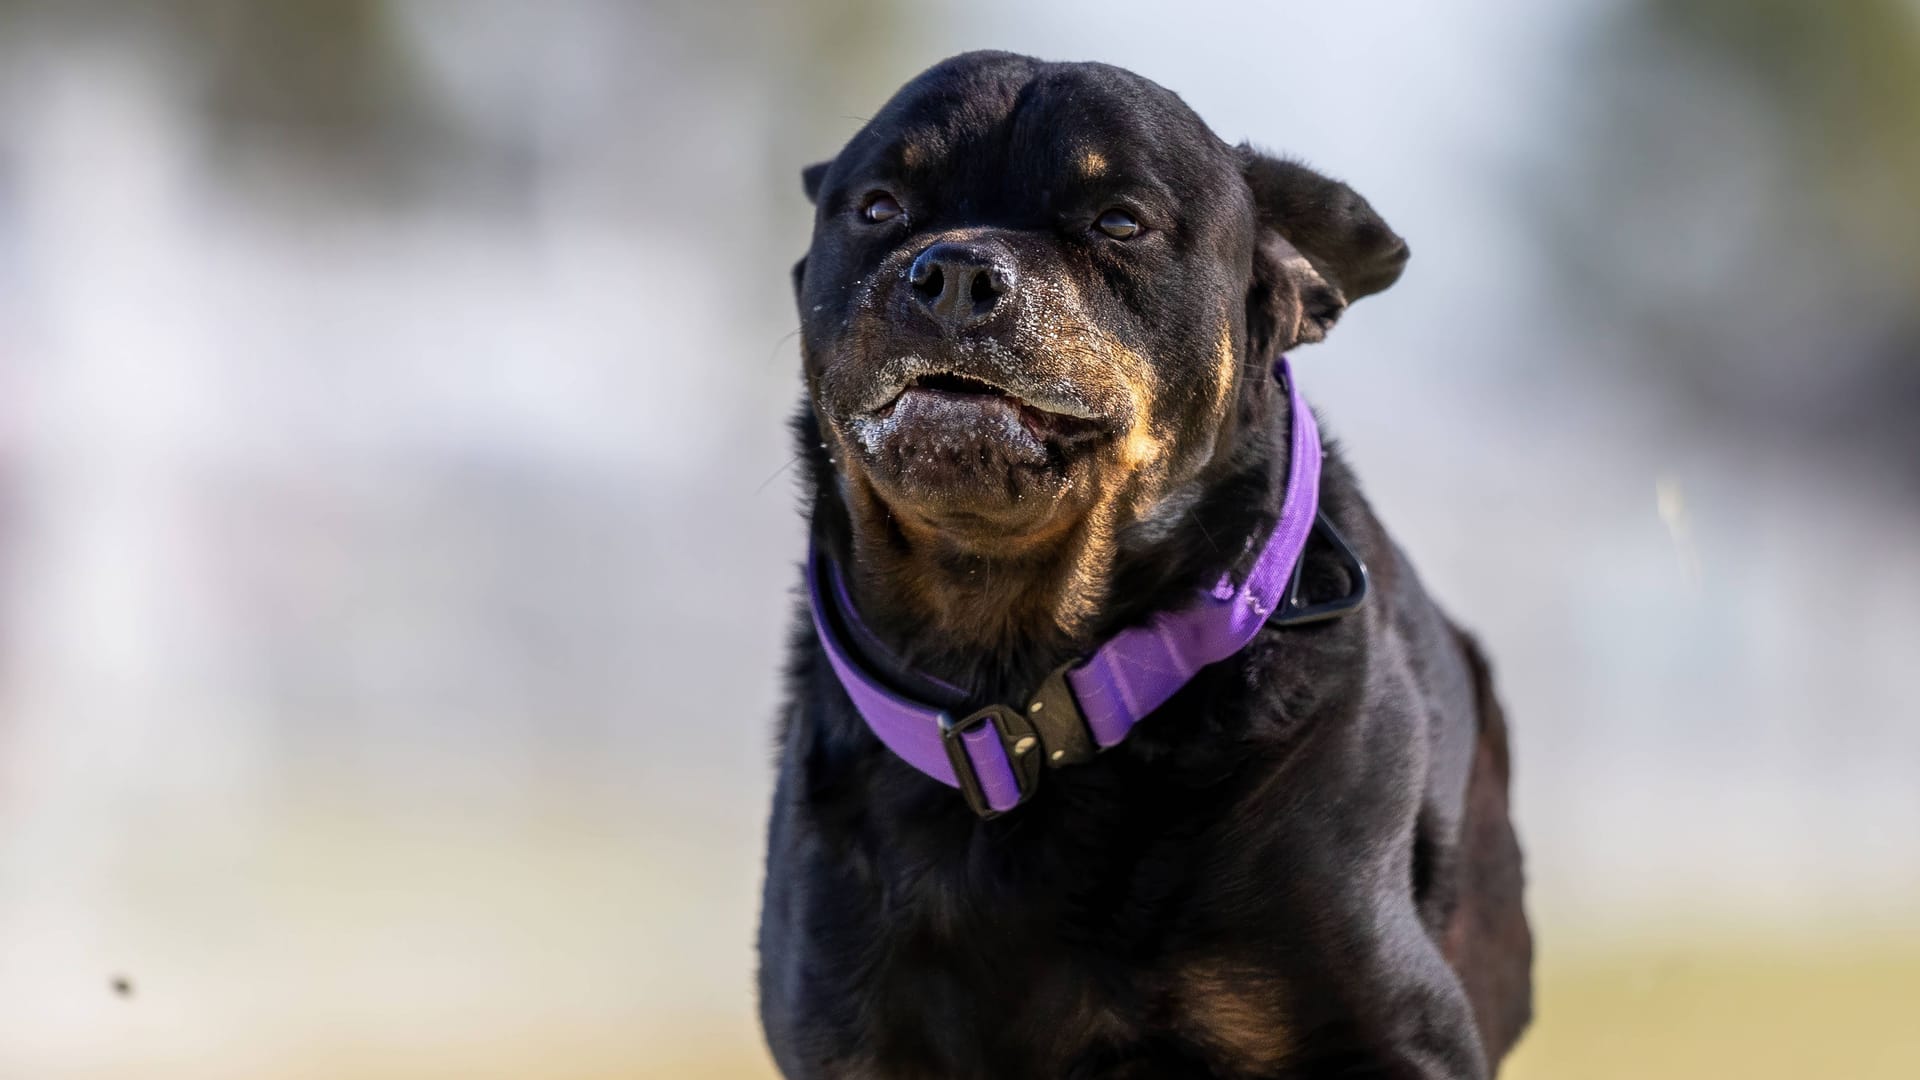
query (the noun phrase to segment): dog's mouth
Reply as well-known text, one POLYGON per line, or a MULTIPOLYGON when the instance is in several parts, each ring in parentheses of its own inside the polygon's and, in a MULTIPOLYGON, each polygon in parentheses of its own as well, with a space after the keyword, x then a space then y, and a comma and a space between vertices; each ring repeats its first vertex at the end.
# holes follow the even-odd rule
POLYGON ((953 521, 992 518, 1008 528, 1015 519, 1045 517, 1046 509, 1095 467, 1099 449, 1127 429, 1128 414, 1115 407, 1116 393, 1098 379, 1069 374, 1048 357, 1023 362, 1009 355, 959 356, 947 361, 908 353, 886 361, 829 369, 821 395, 848 403, 837 419, 830 408, 822 411, 843 438, 860 471, 896 509, 953 521))
POLYGON ((1076 406, 1030 399, 1008 388, 976 376, 949 372, 934 372, 913 377, 896 396, 873 413, 878 420, 890 417, 904 407, 913 412, 931 406, 962 420, 970 413, 980 420, 1014 418, 1031 441, 1064 450, 1100 434, 1103 427, 1092 418, 1067 411, 1076 406))
POLYGON ((918 388, 956 394, 1000 394, 1011 396, 1007 391, 984 380, 954 373, 934 373, 917 377, 909 382, 907 389, 918 388))
POLYGON ((1021 476, 1062 475, 1082 449, 1105 434, 1107 427, 1092 418, 1061 411, 1051 400, 1036 400, 980 375, 931 370, 910 377, 889 400, 852 418, 847 430, 875 468, 913 490, 951 494, 980 487, 1001 490, 1021 476))

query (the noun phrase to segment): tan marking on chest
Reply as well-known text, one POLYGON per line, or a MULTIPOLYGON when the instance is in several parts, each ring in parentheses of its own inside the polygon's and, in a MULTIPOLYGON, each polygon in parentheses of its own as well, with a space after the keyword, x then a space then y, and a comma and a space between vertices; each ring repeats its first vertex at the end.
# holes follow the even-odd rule
POLYGON ((1265 1072, 1281 1066, 1292 1047, 1285 1022, 1285 1003, 1282 988, 1273 980, 1219 963, 1199 963, 1184 969, 1175 976, 1175 1021, 1183 1034, 1226 1058, 1235 1069, 1251 1072, 1265 1072))

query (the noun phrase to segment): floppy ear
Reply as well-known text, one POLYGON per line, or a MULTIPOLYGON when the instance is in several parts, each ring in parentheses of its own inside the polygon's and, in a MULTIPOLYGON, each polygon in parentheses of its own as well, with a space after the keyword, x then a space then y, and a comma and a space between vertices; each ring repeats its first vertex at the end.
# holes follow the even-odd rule
POLYGON ((1247 300, 1247 321, 1251 353, 1265 361, 1297 344, 1320 342, 1347 306, 1338 289, 1329 283, 1305 256, 1276 231, 1261 225, 1255 242, 1253 273, 1247 300))
POLYGON ((808 166, 802 169, 801 174, 804 191, 809 201, 817 204, 821 185, 827 172, 831 162, 820 162, 808 166))
POLYGON ((1259 233, 1256 239, 1254 295, 1249 297, 1250 325, 1265 319, 1273 348, 1283 349, 1295 342, 1321 341, 1349 302, 1386 289, 1398 279, 1410 255, 1406 244, 1356 191, 1299 163, 1264 155, 1243 144, 1239 149, 1244 176, 1253 196, 1259 233), (1288 314, 1294 314, 1295 329, 1288 333, 1288 314))

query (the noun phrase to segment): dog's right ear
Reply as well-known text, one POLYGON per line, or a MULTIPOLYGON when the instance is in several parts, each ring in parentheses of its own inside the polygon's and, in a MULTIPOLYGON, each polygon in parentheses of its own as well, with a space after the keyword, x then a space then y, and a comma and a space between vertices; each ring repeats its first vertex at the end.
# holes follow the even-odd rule
POLYGON ((801 175, 804 190, 809 201, 817 205, 821 186, 831 162, 819 162, 803 168, 801 175))
POLYGON ((1399 278, 1408 260, 1408 247, 1370 204, 1350 187, 1297 162, 1260 153, 1245 143, 1238 150, 1261 225, 1279 232, 1348 303, 1389 288, 1399 278))
POLYGON ((1244 177, 1253 199, 1257 219, 1252 285, 1247 302, 1249 343, 1262 360, 1297 344, 1322 341, 1351 301, 1387 288, 1400 276, 1408 257, 1407 246, 1356 191, 1297 162, 1268 156, 1243 143, 1238 149, 1244 177))

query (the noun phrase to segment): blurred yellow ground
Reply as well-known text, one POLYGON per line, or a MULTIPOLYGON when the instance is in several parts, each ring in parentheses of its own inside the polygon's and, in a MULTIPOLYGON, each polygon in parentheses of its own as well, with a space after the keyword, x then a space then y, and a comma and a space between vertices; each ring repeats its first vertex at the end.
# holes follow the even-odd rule
MULTIPOLYGON (((1537 1023, 1501 1074, 1502 1080, 1909 1080, 1920 1078, 1920 939, 1910 936, 1888 944, 1756 946, 1729 941, 1697 946, 1634 947, 1546 958, 1541 966, 1537 1023)), ((757 1053, 725 1054, 702 1069, 683 1059, 657 1074, 735 1080, 768 1078, 757 1053)))
MULTIPOLYGON (((1759 949, 1731 944, 1662 948, 1639 947, 1550 958, 1541 967, 1538 1021, 1501 1075, 1506 1080, 1915 1080, 1920 1071, 1920 940, 1907 937, 1898 945, 1759 949)), ((232 1045, 218 1054, 131 1062, 67 1057, 59 1067, 0 1071, 3 1080, 65 1077, 220 1080, 508 1080, 532 1076, 560 1080, 772 1080, 774 1075, 743 1001, 739 1012, 671 1035, 637 1033, 630 1024, 533 1022, 515 1030, 470 1029, 451 1039, 331 1040, 302 1047, 257 1047, 241 1056, 232 1045)))
POLYGON ((1503 1080, 1708 1080, 1722 1077, 1743 1080, 1913 1080, 1920 1077, 1920 941, 1909 935, 1879 943, 1763 945, 1733 941, 1557 956, 1548 944, 1540 971, 1537 1023, 1502 1074, 1503 1080))
MULTIPOLYGON (((16 880, 0 897, 0 1080, 770 1080, 751 1000, 758 844, 697 829, 664 828, 658 811, 543 794, 530 800, 549 813, 393 812, 387 804, 314 800, 221 823, 153 814, 132 819, 122 832, 129 856, 94 874, 77 859, 16 880), (136 989, 117 995, 109 983, 124 974, 136 989)), ((1920 1080, 1920 925, 1888 901, 1874 908, 1898 927, 1828 914, 1761 928, 1706 919, 1597 933, 1540 905, 1537 1022, 1503 1074, 1504 1080, 1920 1080)))

